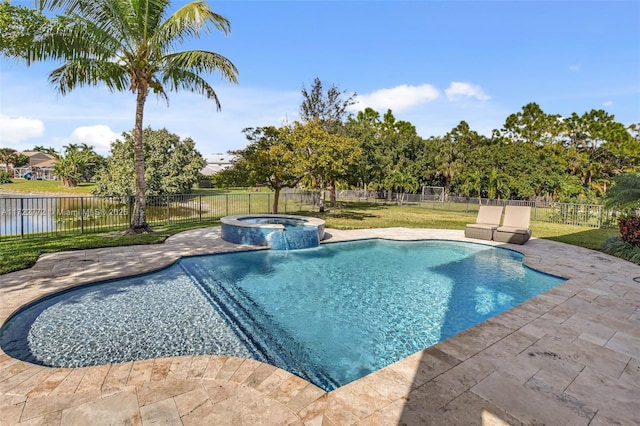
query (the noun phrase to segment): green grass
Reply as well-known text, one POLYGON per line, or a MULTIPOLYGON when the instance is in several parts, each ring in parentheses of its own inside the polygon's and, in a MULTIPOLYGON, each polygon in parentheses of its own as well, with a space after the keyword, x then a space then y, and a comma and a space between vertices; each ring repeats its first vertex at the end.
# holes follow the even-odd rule
MULTIPOLYGON (((395 227, 454 229, 464 229, 465 225, 475 221, 477 213, 455 212, 428 209, 421 207, 405 207, 368 203, 352 203, 340 209, 335 209, 323 215, 312 213, 316 217, 321 217, 326 220, 326 226, 338 229, 349 229, 395 227)), ((569 225, 538 222, 531 222, 533 236, 557 241, 593 249, 599 249, 604 241, 613 236, 617 235, 617 229, 609 228, 591 228, 569 225)))
MULTIPOLYGON (((63 187, 60 181, 50 180, 27 180, 20 178, 12 178, 13 183, 5 184, 0 184, 0 192, 33 193, 68 194, 91 195, 91 190, 96 184, 92 182, 83 182, 77 187, 71 188, 63 187)), ((199 195, 236 194, 259 193, 265 193, 272 192, 267 188, 262 187, 260 188, 194 188, 192 193, 199 195)))
POLYGON ((199 222, 201 223, 182 224, 154 227, 154 232, 145 234, 119 236, 112 234, 85 234, 24 239, 12 239, 0 242, 0 274, 6 273, 28 268, 34 265, 37 259, 41 254, 64 251, 88 249, 104 247, 127 246, 133 245, 162 243, 170 236, 185 230, 219 225, 219 222, 199 222))
MULTIPOLYGON (((345 229, 381 228, 390 227, 455 229, 464 229, 466 224, 475 221, 476 213, 450 212, 421 207, 388 205, 371 203, 341 203, 342 207, 329 209, 325 214, 304 212, 297 212, 300 214, 323 218, 328 228, 345 229)), ((148 234, 115 237, 101 234, 87 234, 41 238, 35 238, 22 240, 18 239, 0 241, 0 274, 31 267, 36 261, 39 255, 52 252, 127 245, 162 243, 168 236, 189 229, 219 225, 219 222, 194 223, 168 225, 155 228, 155 232, 148 234)), ((617 235, 617 229, 596 229, 566 225, 537 222, 531 222, 533 236, 562 242, 592 249, 599 249, 607 239, 617 235)))
POLYGON ((91 190, 95 184, 93 183, 81 183, 78 187, 70 188, 63 187, 60 181, 48 180, 28 180, 17 178, 12 178, 13 183, 4 184, 0 184, 0 192, 33 193, 79 194, 80 195, 84 194, 89 195, 91 190))

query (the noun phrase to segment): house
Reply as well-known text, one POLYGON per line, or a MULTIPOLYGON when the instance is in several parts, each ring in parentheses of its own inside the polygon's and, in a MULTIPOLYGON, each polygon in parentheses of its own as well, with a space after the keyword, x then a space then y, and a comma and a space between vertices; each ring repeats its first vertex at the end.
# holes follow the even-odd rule
POLYGON ((210 154, 205 157, 206 165, 200 172, 205 176, 211 176, 223 170, 231 167, 235 158, 233 155, 225 154, 210 154))
POLYGON ((29 172, 31 172, 31 179, 42 179, 51 180, 55 179, 54 172, 54 167, 56 160, 53 155, 36 151, 23 151, 21 154, 29 157, 29 163, 22 167, 13 169, 13 176, 17 178, 22 178, 29 172))

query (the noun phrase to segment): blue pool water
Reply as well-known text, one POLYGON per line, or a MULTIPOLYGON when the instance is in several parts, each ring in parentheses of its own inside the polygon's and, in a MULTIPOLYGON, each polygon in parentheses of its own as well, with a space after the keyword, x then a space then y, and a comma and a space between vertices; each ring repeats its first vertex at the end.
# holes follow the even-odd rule
POLYGON ((185 258, 172 266, 156 273, 84 287, 50 297, 21 311, 0 329, 0 346, 9 355, 35 363, 59 367, 87 366, 157 357, 196 354, 224 354, 252 358, 278 366, 307 379, 326 390, 332 390, 447 338, 561 283, 563 279, 537 272, 522 265, 522 254, 478 244, 441 241, 403 242, 379 240, 326 244, 314 249, 295 251, 256 251, 185 258))

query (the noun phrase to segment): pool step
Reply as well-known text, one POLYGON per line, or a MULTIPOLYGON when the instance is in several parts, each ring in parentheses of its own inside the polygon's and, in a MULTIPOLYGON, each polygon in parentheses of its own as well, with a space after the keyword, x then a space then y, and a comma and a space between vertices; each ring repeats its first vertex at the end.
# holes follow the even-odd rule
POLYGON ((311 371, 306 366, 310 365, 307 354, 304 348, 284 330, 257 304, 241 289, 233 285, 233 279, 226 277, 224 270, 216 269, 214 278, 210 270, 194 262, 180 262, 180 266, 201 291, 253 355, 256 360, 274 365, 300 376, 326 390, 333 390, 339 385, 333 379, 323 372, 311 371))

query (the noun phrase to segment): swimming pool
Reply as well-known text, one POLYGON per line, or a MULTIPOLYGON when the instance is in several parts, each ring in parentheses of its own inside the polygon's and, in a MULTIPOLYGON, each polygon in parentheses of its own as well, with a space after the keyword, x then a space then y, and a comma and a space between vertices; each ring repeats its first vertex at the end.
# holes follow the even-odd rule
POLYGON ((193 354, 226 354, 253 358, 276 365, 307 379, 326 390, 331 390, 449 337, 561 283, 562 279, 531 270, 522 265, 522 256, 515 252, 477 244, 440 241, 404 242, 371 240, 326 244, 316 249, 289 252, 257 251, 186 258, 161 272, 70 290, 23 309, 6 323, 0 332, 0 345, 9 355, 39 364, 64 367, 102 364, 147 358, 193 354))

